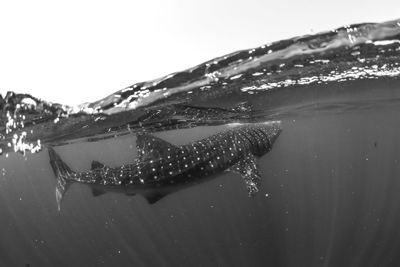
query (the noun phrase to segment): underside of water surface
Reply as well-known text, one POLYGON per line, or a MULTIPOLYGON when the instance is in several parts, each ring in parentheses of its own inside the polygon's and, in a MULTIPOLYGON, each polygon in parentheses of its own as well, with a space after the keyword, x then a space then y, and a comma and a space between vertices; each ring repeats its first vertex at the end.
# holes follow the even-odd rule
POLYGON ((400 20, 386 22, 351 25, 327 32, 282 40, 251 49, 239 51, 208 61, 192 68, 150 81, 137 83, 94 102, 73 106, 51 103, 28 94, 12 92, 0 97, 0 237, 0 266, 193 266, 400 266, 400 200, 398 194, 400 190, 400 123, 400 20), (60 180, 49 162, 48 147, 54 148, 73 172, 86 172, 95 166, 125 166, 140 158, 139 136, 155 136, 165 148, 179 147, 215 136, 236 125, 251 125, 270 121, 280 122, 281 132, 267 154, 256 158, 261 184, 255 197, 249 197, 242 176, 230 168, 204 183, 194 185, 165 196, 154 204, 149 203, 142 196, 90 190, 85 184, 73 183, 63 197, 62 208, 57 207, 56 188, 60 188, 60 180))

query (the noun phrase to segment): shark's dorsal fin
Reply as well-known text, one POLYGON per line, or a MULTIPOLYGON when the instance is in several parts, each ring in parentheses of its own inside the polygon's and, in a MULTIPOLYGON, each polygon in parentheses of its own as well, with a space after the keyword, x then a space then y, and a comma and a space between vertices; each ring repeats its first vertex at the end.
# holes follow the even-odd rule
POLYGON ((178 149, 178 147, 170 143, 152 135, 146 133, 142 133, 137 135, 137 140, 138 160, 141 161, 145 159, 154 158, 159 159, 157 158, 162 158, 173 151, 178 149))
POLYGON ((94 160, 93 162, 92 160, 91 166, 91 170, 97 169, 101 169, 101 168, 105 167, 105 165, 99 162, 94 160))
POLYGON ((261 178, 257 168, 255 155, 249 154, 240 160, 234 165, 229 168, 228 171, 231 171, 240 174, 244 180, 250 197, 256 194, 259 190, 259 189, 261 182, 261 178))
POLYGON ((167 195, 168 195, 168 193, 154 192, 152 193, 151 193, 144 195, 145 198, 149 204, 153 204, 155 203, 167 195))
POLYGON ((92 188, 92 192, 93 196, 97 197, 98 196, 105 194, 106 192, 102 190, 96 188, 92 188))

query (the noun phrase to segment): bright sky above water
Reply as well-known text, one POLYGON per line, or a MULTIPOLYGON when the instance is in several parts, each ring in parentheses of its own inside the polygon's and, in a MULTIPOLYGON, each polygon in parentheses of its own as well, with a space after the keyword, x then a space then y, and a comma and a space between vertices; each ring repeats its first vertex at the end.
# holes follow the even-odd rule
POLYGON ((153 79, 194 66, 210 59, 238 50, 250 48, 281 39, 328 30, 352 23, 379 22, 395 19, 399 17, 400 4, 399 0, 381 1, 351 1, 337 0, 325 1, 309 0, 287 1, 263 1, 259 0, 231 1, 204 0, 200 1, 158 0, 136 1, 92 1, 72 0, 63 2, 37 0, 39 1, 0 1, 0 93, 4 95, 8 91, 31 94, 45 100, 66 104, 78 104, 99 99, 113 92, 137 82, 153 79))

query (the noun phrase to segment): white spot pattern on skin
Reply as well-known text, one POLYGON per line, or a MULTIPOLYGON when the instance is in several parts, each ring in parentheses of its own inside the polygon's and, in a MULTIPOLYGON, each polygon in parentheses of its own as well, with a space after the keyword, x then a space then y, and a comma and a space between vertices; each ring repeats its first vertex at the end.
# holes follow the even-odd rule
MULTIPOLYGON (((181 146, 178 151, 173 150, 169 155, 165 155, 160 160, 148 160, 147 162, 125 165, 118 168, 103 168, 99 171, 94 173, 90 171, 80 176, 79 180, 86 182, 90 181, 97 183, 120 185, 123 177, 133 177, 133 179, 125 180, 123 184, 145 183, 145 179, 157 179, 165 177, 165 171, 160 178, 157 171, 163 169, 163 163, 165 167, 170 166, 167 171, 170 175, 179 174, 183 171, 179 168, 184 166, 186 169, 190 166, 190 162, 195 165, 197 170, 206 171, 201 174, 206 175, 216 172, 215 167, 220 168, 231 162, 237 162, 234 157, 245 155, 238 152, 252 153, 254 149, 257 151, 266 147, 265 143, 269 141, 266 133, 264 134, 265 129, 256 131, 242 129, 241 132, 227 131, 231 135, 221 134, 214 135, 210 138, 189 146, 181 146), (179 155, 186 153, 181 149, 188 149, 191 155, 187 158, 179 155), (208 162, 207 166, 197 165, 199 161, 208 162), (145 177, 141 178, 137 176, 142 174, 142 169, 145 177), (198 152, 197 146, 205 149, 198 152), (151 164, 156 163, 157 167, 145 164, 151 164), (165 156, 169 159, 174 159, 166 162, 165 156), (199 153, 202 156, 198 157, 199 153)), ((258 191, 258 184, 251 180, 247 180, 247 186, 253 193, 258 191)), ((246 173, 247 177, 251 175, 251 170, 247 169, 246 173)), ((147 154, 141 148, 138 154, 147 154)), ((186 177, 191 177, 189 172, 186 177)), ((171 184, 175 181, 169 181, 171 184)), ((159 152, 156 148, 154 151, 159 152)), ((149 146, 153 144, 148 143, 149 146)))

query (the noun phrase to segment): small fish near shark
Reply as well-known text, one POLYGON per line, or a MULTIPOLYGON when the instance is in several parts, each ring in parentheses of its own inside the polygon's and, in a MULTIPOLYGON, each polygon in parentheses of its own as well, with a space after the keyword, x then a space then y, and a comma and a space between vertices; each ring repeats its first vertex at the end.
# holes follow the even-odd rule
POLYGON ((89 185, 92 189, 93 195, 97 196, 110 191, 119 192, 129 195, 142 194, 151 205, 171 193, 206 180, 224 171, 231 171, 242 176, 250 197, 259 191, 261 178, 257 169, 256 158, 262 156, 271 150, 273 144, 281 132, 280 121, 271 121, 271 122, 239 124, 228 130, 216 134, 204 139, 180 146, 174 145, 147 133, 137 135, 137 142, 138 156, 132 164, 127 164, 117 167, 109 167, 97 161, 92 162, 91 171, 74 172, 60 157, 52 147, 48 148, 50 163, 57 179, 56 196, 58 206, 60 210, 61 201, 70 184, 75 182, 89 185))

